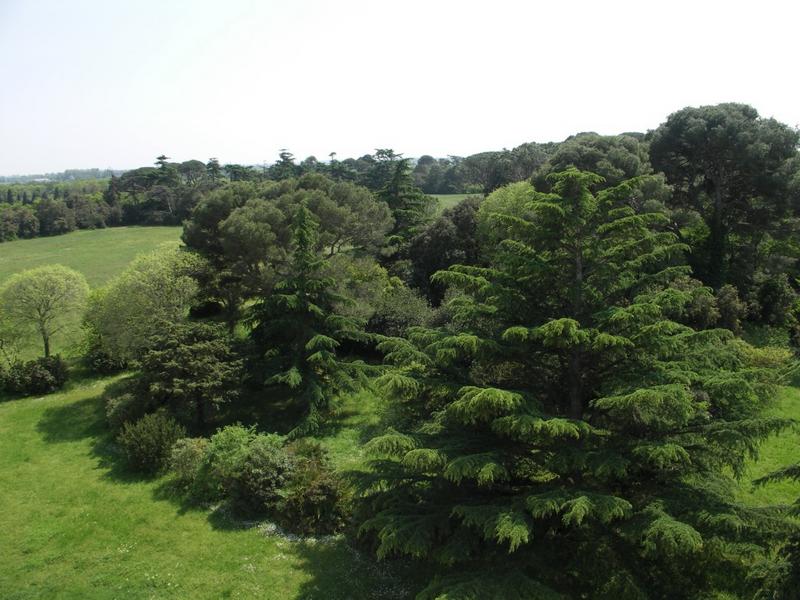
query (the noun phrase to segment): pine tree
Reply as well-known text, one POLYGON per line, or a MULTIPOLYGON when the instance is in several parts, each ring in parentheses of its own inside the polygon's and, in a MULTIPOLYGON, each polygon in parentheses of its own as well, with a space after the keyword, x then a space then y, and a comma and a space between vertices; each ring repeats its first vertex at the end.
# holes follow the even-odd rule
POLYGON ((397 246, 403 246, 420 231, 421 226, 429 220, 432 215, 433 199, 425 194, 414 185, 409 159, 398 158, 389 163, 388 176, 385 183, 377 192, 377 197, 387 203, 396 222, 390 233, 390 242, 397 246))
POLYGON ((335 282, 321 274, 323 263, 316 252, 318 226, 306 205, 301 205, 293 219, 293 249, 288 271, 271 293, 254 306, 252 317, 252 338, 263 353, 264 381, 268 387, 278 386, 288 390, 293 400, 304 412, 304 419, 291 433, 296 436, 312 433, 319 427, 332 400, 337 394, 358 387, 362 377, 361 363, 341 360, 337 355, 337 349, 344 338, 359 338, 360 331, 354 320, 336 314, 334 306, 343 300, 333 292, 335 282))
POLYGON ((551 176, 552 194, 536 193, 515 213, 487 215, 507 236, 492 253, 488 267, 453 267, 434 278, 463 292, 449 304, 455 319, 449 329, 413 331, 407 339, 389 338, 380 344, 393 368, 378 383, 404 410, 405 421, 367 444, 375 459, 361 483, 370 513, 361 526, 362 534, 375 536, 379 556, 406 555, 439 563, 439 573, 419 598, 696 598, 743 583, 746 561, 786 526, 782 519, 736 504, 731 493, 732 478, 741 474, 747 457, 755 454, 760 440, 787 423, 758 416, 771 391, 772 363, 725 330, 696 331, 679 322, 691 295, 669 284, 687 272, 681 264, 684 248, 667 229, 661 213, 636 213, 628 204, 635 181, 593 195, 590 191, 600 176, 571 169, 551 176))

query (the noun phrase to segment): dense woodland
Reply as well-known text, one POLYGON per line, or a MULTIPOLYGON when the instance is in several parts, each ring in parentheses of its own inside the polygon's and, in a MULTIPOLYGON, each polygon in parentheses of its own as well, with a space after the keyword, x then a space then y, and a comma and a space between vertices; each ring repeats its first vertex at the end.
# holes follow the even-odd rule
MULTIPOLYGON (((408 159, 386 148, 357 159, 297 160, 287 151, 269 168, 219 164, 218 160, 156 163, 106 179, 0 185, 0 241, 117 225, 183 225, 182 245, 144 254, 103 288, 90 290, 80 275, 61 266, 44 267, 14 275, 0 289, 0 355, 5 393, 21 395, 58 389, 70 375, 50 341, 63 328, 82 327, 84 369, 125 375, 107 390, 106 419, 129 470, 170 475, 176 495, 196 505, 224 502, 243 518, 268 518, 297 534, 345 533, 352 544, 385 561, 411 561, 426 580, 417 598, 791 599, 800 587, 800 534, 796 506, 745 507, 732 491, 762 441, 796 424, 766 414, 778 386, 792 383, 800 353, 800 160, 798 131, 738 103, 680 109, 647 134, 578 134, 562 141, 461 157, 408 159), (343 397, 363 389, 381 398, 380 428, 363 432, 369 460, 346 473, 334 467, 315 437, 331 419, 343 397), (41 340, 43 359, 20 361, 14 343, 27 336, 41 340), (440 213, 432 193, 473 195, 440 213)), ((764 479, 799 478, 800 462, 764 479)))

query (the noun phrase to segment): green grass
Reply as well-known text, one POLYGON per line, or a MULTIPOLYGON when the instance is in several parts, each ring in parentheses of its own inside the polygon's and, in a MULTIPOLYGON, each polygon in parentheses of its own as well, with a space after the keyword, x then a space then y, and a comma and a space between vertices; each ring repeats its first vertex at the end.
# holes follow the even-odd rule
MULTIPOLYGON (((780 468, 800 461, 800 430, 794 429, 785 431, 768 439, 760 448, 758 461, 751 463, 742 479, 740 497, 747 503, 754 506, 773 505, 789 505, 800 497, 800 482, 790 481, 776 482, 757 487, 752 486, 752 481, 780 468)), ((794 419, 800 423, 800 387, 783 387, 780 391, 775 404, 768 413, 772 416, 794 419)))
MULTIPOLYGON (((0 286, 9 275, 34 267, 50 264, 62 264, 83 273, 92 287, 100 286, 119 273, 139 254, 152 250, 164 243, 179 243, 182 227, 118 227, 105 229, 78 231, 63 235, 0 243, 0 286)), ((52 341, 53 351, 68 357, 76 355, 75 349, 82 335, 77 324, 56 335, 52 341)), ((36 336, 31 335, 20 341, 20 357, 27 360, 42 354, 41 342, 36 336)))
MULTIPOLYGON (((170 498, 164 481, 135 478, 119 469, 114 450, 105 433, 100 393, 111 379, 84 382, 63 393, 0 403, 0 591, 3 600, 50 598, 78 599, 145 598, 264 598, 268 599, 321 598, 329 599, 406 598, 409 594, 395 575, 349 547, 343 539, 292 541, 282 537, 264 535, 256 528, 246 528, 217 511, 185 509, 170 498)), ((332 446, 344 451, 358 418, 344 412, 332 446)))
POLYGON ((84 274, 92 287, 101 285, 125 268, 136 255, 153 249, 164 242, 179 242, 181 227, 116 227, 107 229, 78 231, 63 235, 0 243, 0 284, 11 274, 34 267, 56 263, 70 267, 84 274))
POLYGON ((437 214, 439 214, 445 210, 454 206, 466 198, 476 195, 477 194, 437 194, 432 196, 437 198, 439 202, 437 210, 437 214))
MULTIPOLYGON (((225 512, 187 508, 172 498, 165 478, 143 479, 125 472, 105 429, 101 393, 114 378, 84 381, 63 392, 47 396, 0 402, 0 546, 0 588, 4 600, 47 598, 85 599, 126 598, 265 598, 269 599, 318 598, 332 599, 405 598, 412 596, 411 587, 394 569, 380 565, 349 547, 343 538, 293 541, 281 536, 263 534, 257 527, 248 527, 228 517, 225 512)), ((347 397, 320 437, 340 470, 357 469, 363 459, 362 446, 378 425, 381 405, 375 393, 365 391, 347 397)), ((743 481, 741 495, 750 504, 787 504, 800 494, 797 484, 779 483, 752 490, 748 481, 796 459, 800 433, 791 431, 770 439, 743 481)), ((800 419, 800 388, 783 388, 772 413, 800 419)))

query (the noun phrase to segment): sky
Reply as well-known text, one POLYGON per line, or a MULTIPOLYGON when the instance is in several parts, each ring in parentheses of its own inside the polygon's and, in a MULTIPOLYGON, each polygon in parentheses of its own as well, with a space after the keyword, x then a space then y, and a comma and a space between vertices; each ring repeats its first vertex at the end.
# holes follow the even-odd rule
POLYGON ((607 134, 653 129, 679 108, 733 101, 751 104, 762 114, 796 127, 800 124, 800 81, 797 76, 799 3, 789 0, 734 1, 511 0, 0 0, 0 175, 54 172, 70 168, 131 168, 150 164, 162 153, 177 161, 217 157, 223 163, 259 164, 274 161, 282 147, 302 157, 358 156, 388 147, 409 157, 459 155, 516 146, 527 141, 558 141, 583 130, 607 134))

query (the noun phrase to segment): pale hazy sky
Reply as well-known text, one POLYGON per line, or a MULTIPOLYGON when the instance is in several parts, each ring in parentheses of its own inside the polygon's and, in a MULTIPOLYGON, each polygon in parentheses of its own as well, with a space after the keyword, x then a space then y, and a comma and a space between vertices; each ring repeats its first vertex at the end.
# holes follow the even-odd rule
POLYGON ((0 0, 0 174, 33 173, 92 167, 128 168, 149 164, 162 152, 176 160, 218 158, 223 162, 272 163, 281 147, 290 149, 297 157, 358 156, 384 146, 406 154, 461 155, 533 141, 559 140, 582 130, 607 134, 652 129, 683 106, 735 101, 752 104, 762 113, 797 127, 800 122, 800 81, 798 75, 800 4, 796 0, 743 2, 615 0, 560 1, 454 0, 213 0, 0 0))

